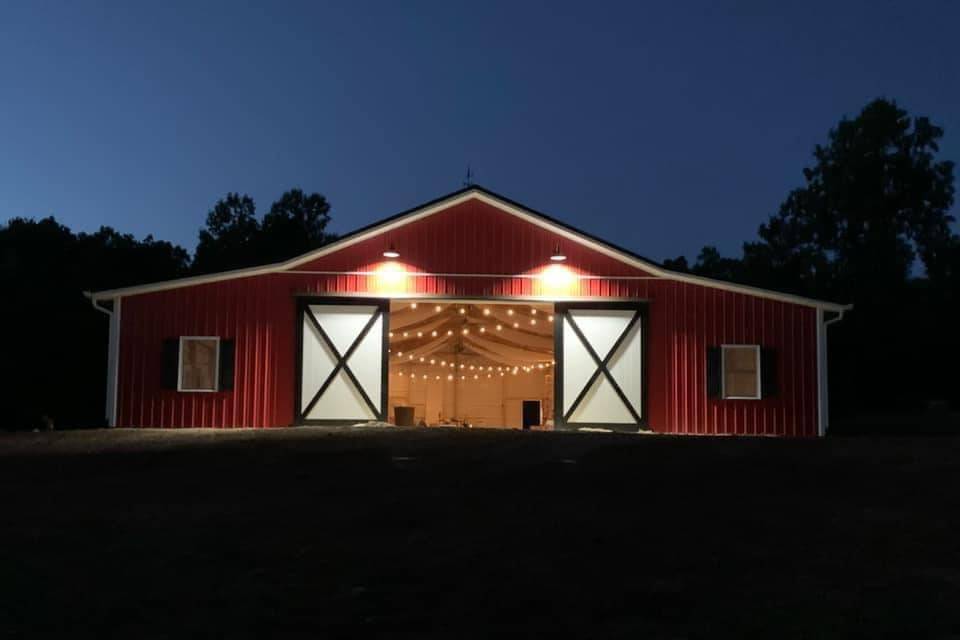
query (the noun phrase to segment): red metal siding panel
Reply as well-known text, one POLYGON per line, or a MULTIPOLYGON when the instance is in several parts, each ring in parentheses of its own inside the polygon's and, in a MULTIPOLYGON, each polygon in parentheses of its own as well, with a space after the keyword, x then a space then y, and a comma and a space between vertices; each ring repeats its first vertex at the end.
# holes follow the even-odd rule
POLYGON ((380 255, 389 243, 395 243, 406 271, 424 274, 405 277, 397 293, 455 297, 536 296, 552 294, 539 278, 528 277, 541 271, 558 240, 568 258, 565 265, 573 274, 591 277, 571 282, 566 296, 639 298, 649 301, 647 410, 651 429, 680 434, 816 435, 816 311, 812 308, 654 277, 478 201, 472 201, 298 267, 298 273, 272 274, 126 297, 123 302, 117 423, 123 426, 198 427, 265 427, 289 425, 294 421, 295 349, 295 295, 309 293, 384 296, 383 279, 374 273, 382 264, 380 255), (217 335, 236 340, 235 390, 222 393, 180 393, 160 389, 162 339, 184 335, 217 335), (726 343, 760 344, 778 350, 779 396, 755 401, 707 399, 705 385, 706 347, 726 343), (442 275, 473 273, 475 277, 442 275))

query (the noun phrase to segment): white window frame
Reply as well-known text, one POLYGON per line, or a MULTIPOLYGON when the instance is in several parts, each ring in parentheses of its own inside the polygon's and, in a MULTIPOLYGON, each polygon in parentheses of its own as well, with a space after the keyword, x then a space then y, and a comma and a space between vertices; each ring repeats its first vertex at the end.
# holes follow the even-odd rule
POLYGON ((721 348, 721 399, 742 400, 759 400, 762 396, 761 346, 757 344, 723 344, 721 348), (756 394, 752 396, 728 396, 726 390, 726 370, 725 363, 727 350, 735 348, 737 349, 752 348, 755 350, 757 378, 756 383, 756 394))
POLYGON ((221 340, 219 336, 181 336, 179 344, 178 359, 177 386, 178 392, 193 393, 211 393, 219 391, 219 376, 220 342, 221 340), (211 389, 191 389, 183 388, 182 380, 183 366, 183 354, 185 341, 214 340, 216 345, 214 361, 214 387, 211 389))

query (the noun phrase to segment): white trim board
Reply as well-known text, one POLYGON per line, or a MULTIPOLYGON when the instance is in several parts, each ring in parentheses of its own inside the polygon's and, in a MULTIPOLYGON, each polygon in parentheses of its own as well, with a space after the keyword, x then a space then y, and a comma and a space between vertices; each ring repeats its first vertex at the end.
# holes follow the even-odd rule
POLYGON ((479 187, 473 187, 389 220, 297 257, 274 264, 128 287, 106 290, 87 294, 92 300, 102 300, 254 276, 287 271, 369 239, 443 211, 470 200, 478 200, 498 209, 618 261, 661 278, 832 311, 850 310, 853 305, 845 305, 742 285, 671 271, 612 246, 592 238, 505 200, 479 187))

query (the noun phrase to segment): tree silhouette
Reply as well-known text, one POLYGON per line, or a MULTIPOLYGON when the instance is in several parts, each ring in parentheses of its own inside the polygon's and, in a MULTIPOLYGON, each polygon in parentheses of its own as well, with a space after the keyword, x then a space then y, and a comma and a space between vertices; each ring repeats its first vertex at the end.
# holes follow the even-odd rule
POLYGON ((957 298, 960 287, 960 240, 951 231, 954 190, 953 162, 936 159, 943 130, 924 117, 911 117, 894 102, 880 99, 870 102, 855 119, 843 119, 829 133, 827 143, 814 149, 814 165, 803 170, 805 185, 789 193, 778 212, 759 228, 759 240, 744 244, 742 258, 722 258, 713 247, 705 247, 692 267, 681 257, 667 262, 669 267, 702 275, 855 304, 855 311, 831 331, 831 396, 838 414, 901 407, 916 408, 931 400, 958 399, 952 365, 960 355, 957 298), (913 277, 915 263, 922 264, 927 278, 913 277))
POLYGON ((228 193, 226 197, 218 201, 207 215, 205 228, 199 231, 199 240, 193 263, 193 270, 198 273, 206 273, 239 268, 267 262, 257 254, 256 248, 261 232, 261 228, 256 216, 256 207, 254 201, 247 195, 241 196, 237 193, 228 193))
POLYGON ((305 253, 326 243, 333 237, 325 232, 330 219, 330 206, 325 197, 319 193, 305 194, 301 189, 295 188, 284 193, 278 201, 274 202, 263 220, 260 249, 270 262, 276 262, 305 253))

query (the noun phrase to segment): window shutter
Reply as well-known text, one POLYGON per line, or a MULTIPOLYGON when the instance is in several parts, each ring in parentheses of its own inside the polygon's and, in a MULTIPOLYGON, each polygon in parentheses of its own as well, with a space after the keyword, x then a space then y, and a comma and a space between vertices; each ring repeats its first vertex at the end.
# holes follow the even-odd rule
POLYGON ((219 373, 218 390, 225 391, 233 389, 234 383, 235 340, 231 340, 221 339, 219 349, 219 373))
POLYGON ((776 351, 771 348, 761 347, 761 397, 772 397, 778 395, 777 374, 777 366, 776 351))
POLYGON ((721 369, 722 365, 721 356, 721 349, 718 347, 708 347, 706 353, 706 381, 707 395, 711 398, 718 398, 721 396, 722 376, 721 369))
POLYGON ((162 374, 161 385, 163 389, 173 390, 177 390, 178 384, 178 378, 180 341, 176 338, 171 338, 163 340, 162 363, 162 374))

